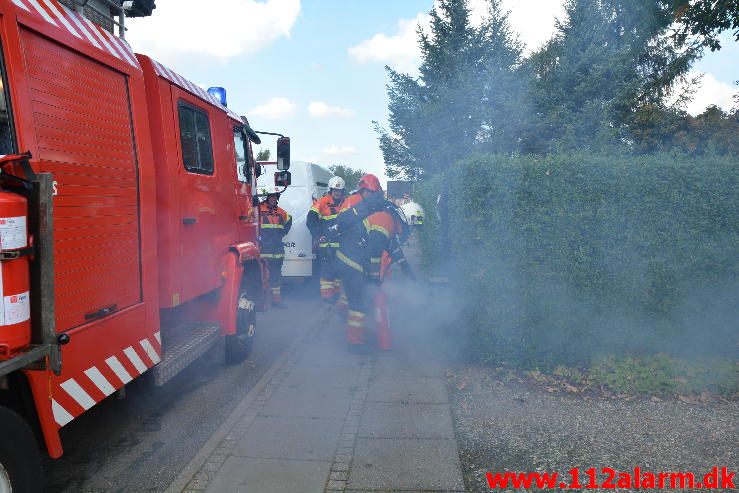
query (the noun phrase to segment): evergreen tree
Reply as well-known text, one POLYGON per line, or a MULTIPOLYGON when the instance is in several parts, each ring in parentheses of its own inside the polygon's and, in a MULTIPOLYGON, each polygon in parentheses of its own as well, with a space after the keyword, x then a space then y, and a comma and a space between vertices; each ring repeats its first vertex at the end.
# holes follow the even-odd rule
POLYGON ((521 46, 510 30, 506 14, 501 11, 498 0, 490 0, 489 15, 479 28, 471 26, 467 0, 440 0, 437 6, 430 11, 431 25, 429 34, 418 28, 422 60, 417 78, 397 72, 386 66, 390 80, 388 87, 390 130, 377 127, 388 176, 416 180, 427 174, 435 174, 475 149, 491 152, 510 151, 516 147, 518 141, 509 125, 513 110, 518 107, 514 102, 522 98, 511 93, 517 86, 515 82, 521 57, 521 46))
POLYGON ((612 144, 620 144, 629 138, 625 131, 641 106, 663 106, 665 97, 673 90, 677 82, 683 82, 692 62, 700 55, 700 43, 668 36, 675 15, 664 2, 635 2, 631 0, 567 0, 565 20, 559 23, 554 37, 528 60, 531 73, 531 95, 535 110, 532 125, 524 136, 524 151, 544 154, 558 147, 600 147, 612 144))

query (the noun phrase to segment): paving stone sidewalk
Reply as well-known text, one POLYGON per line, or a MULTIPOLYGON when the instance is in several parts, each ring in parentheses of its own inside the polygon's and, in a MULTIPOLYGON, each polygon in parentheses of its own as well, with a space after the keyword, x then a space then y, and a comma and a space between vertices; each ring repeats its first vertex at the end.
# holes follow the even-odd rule
MULTIPOLYGON (((254 396, 247 396, 226 430, 210 454, 198 454, 200 463, 185 469, 185 474, 191 474, 184 488, 171 488, 167 491, 265 493, 358 492, 462 492, 464 487, 446 387, 444 357, 431 339, 425 339, 409 325, 395 327, 395 348, 391 351, 362 356, 348 354, 344 338, 343 321, 333 312, 323 307, 314 324, 288 352, 254 396)), ((394 324, 408 324, 402 317, 394 317, 394 324)))

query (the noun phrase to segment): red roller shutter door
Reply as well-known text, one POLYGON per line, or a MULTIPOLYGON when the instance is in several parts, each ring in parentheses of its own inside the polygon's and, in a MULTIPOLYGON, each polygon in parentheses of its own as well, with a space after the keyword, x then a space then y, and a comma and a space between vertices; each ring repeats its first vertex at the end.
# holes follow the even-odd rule
POLYGON ((92 314, 107 307, 125 308, 142 300, 137 166, 126 75, 27 30, 22 30, 22 36, 35 130, 42 171, 53 173, 58 193, 54 201, 54 245, 57 330, 66 330, 93 320, 92 314))

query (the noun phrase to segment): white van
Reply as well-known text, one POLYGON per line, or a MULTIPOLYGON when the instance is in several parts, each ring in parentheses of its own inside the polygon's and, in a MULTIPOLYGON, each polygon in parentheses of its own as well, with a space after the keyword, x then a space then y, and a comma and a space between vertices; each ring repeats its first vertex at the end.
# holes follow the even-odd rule
MULTIPOLYGON (((281 194, 279 206, 292 216, 293 222, 290 232, 282 239, 285 246, 285 257, 282 269, 282 275, 287 278, 307 278, 312 276, 314 255, 312 251, 312 238, 306 223, 308 213, 314 202, 328 192, 328 180, 334 176, 329 170, 316 164, 300 161, 291 161, 290 169, 291 175, 291 185, 281 194)), ((258 162, 262 167, 262 174, 257 180, 257 190, 265 186, 274 185, 274 172, 277 171, 275 162, 258 162)))

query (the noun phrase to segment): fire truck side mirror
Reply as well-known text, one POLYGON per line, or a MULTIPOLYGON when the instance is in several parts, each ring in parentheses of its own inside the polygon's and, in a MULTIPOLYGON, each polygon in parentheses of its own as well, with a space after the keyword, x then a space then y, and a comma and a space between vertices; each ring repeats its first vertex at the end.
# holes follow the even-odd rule
POLYGON ((290 137, 280 137, 277 141, 277 169, 281 171, 289 170, 290 166, 290 137))
POLYGON ((288 187, 291 183, 291 173, 288 171, 279 171, 274 173, 274 177, 275 187, 288 187))
POLYGON ((263 169, 261 164, 256 164, 255 171, 255 173, 256 177, 260 177, 263 173, 263 169))

